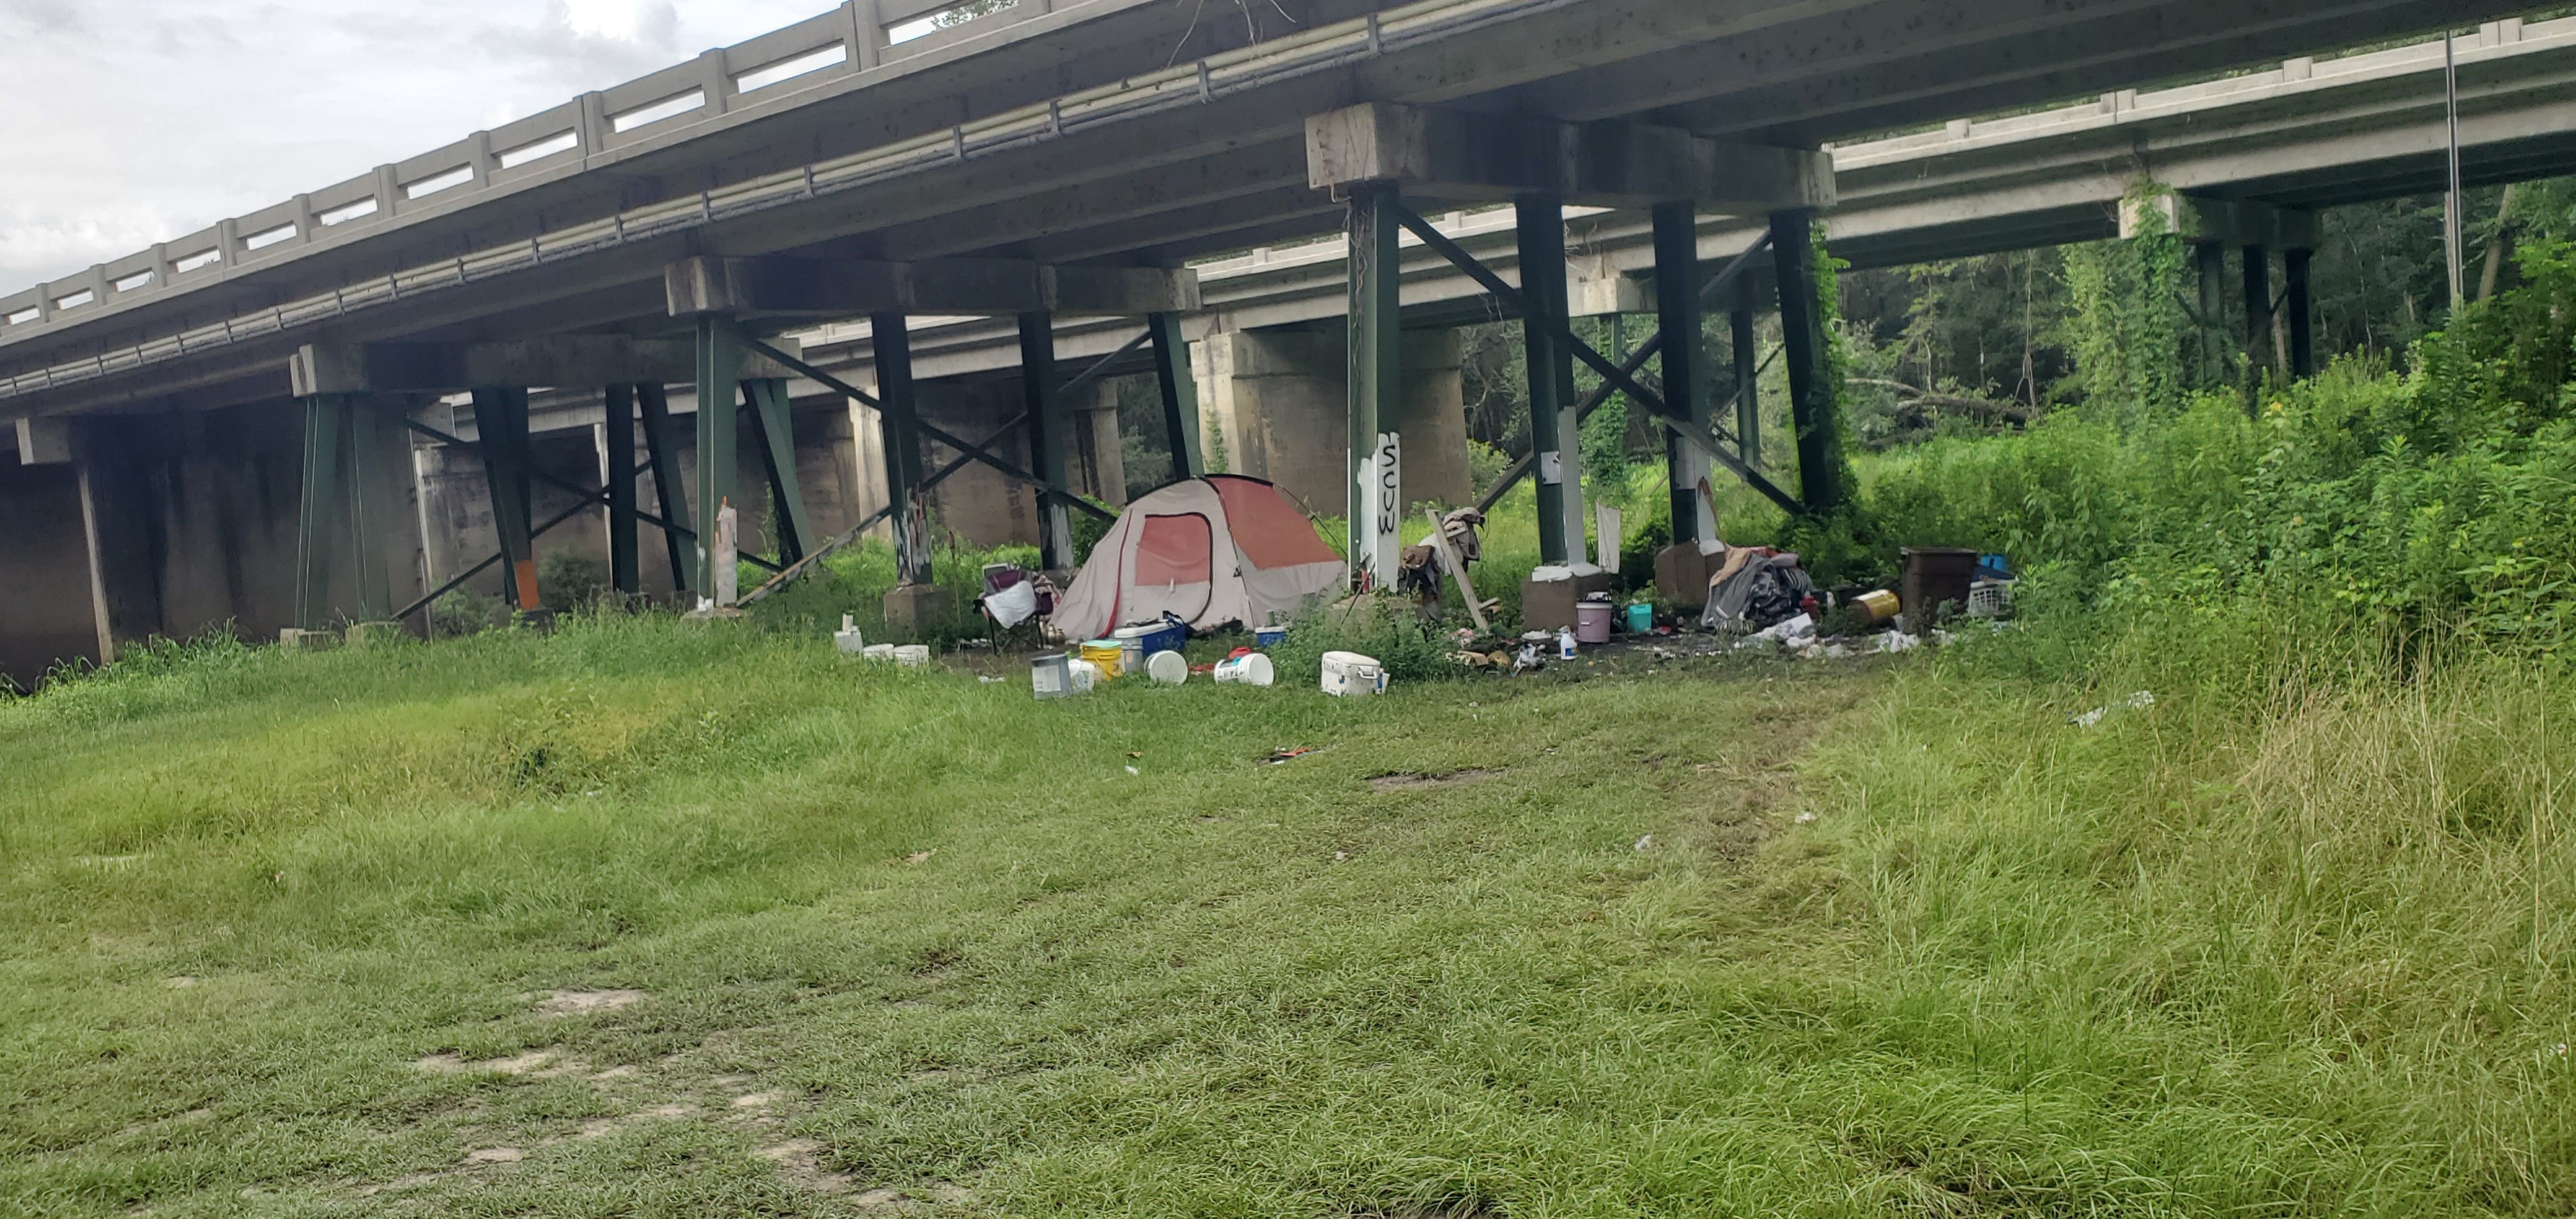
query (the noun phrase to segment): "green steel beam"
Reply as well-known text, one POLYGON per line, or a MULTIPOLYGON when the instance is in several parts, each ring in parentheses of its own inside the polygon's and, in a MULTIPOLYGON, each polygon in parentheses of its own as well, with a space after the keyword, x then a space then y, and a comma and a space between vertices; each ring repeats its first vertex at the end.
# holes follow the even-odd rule
POLYGON ((605 387, 603 441, 609 512, 610 585, 619 593, 631 597, 641 593, 638 514, 635 455, 635 386, 619 384, 605 387))
POLYGON ((735 320, 724 315, 706 314, 696 319, 697 474, 695 531, 698 539, 695 587, 703 597, 715 594, 718 558, 713 542, 719 535, 719 516, 735 492, 743 342, 735 320))
POLYGON ((1391 587, 1395 577, 1391 548, 1381 546, 1381 536, 1400 526, 1401 502, 1392 506, 1397 521, 1380 520, 1380 486, 1363 484, 1385 423, 1399 416, 1402 390, 1399 244, 1401 199, 1393 183, 1364 183, 1349 188, 1347 393, 1348 435, 1346 491, 1348 551, 1347 565, 1354 587, 1391 587))
POLYGON ((1562 201, 1553 195, 1527 195, 1514 200, 1518 259, 1522 272, 1521 296, 1533 459, 1537 472, 1537 512, 1541 562, 1559 565, 1580 557, 1582 529, 1575 517, 1580 505, 1580 460, 1568 454, 1567 406, 1574 401, 1571 351, 1563 335, 1568 313, 1562 201))
POLYGON ((901 313, 871 314, 872 346, 878 374, 877 406, 880 414, 889 501, 893 522, 900 584, 929 584, 933 578, 931 543, 920 497, 927 493, 922 476, 921 435, 906 316, 901 313))
POLYGON ((638 385, 637 396, 657 497, 661 510, 663 531, 675 593, 686 594, 694 587, 691 539, 674 526, 690 519, 688 498, 676 451, 676 433, 668 409, 666 388, 657 382, 638 385))
MULTIPOLYGON (((1706 430, 1710 420, 1701 381, 1703 327, 1694 207, 1687 201, 1661 204, 1652 209, 1653 242, 1663 395, 1666 413, 1697 430, 1706 430)), ((1683 432, 1667 431, 1666 444, 1671 540, 1677 544, 1700 541, 1699 482, 1706 476, 1709 460, 1683 432)))
POLYGON ((792 411, 785 380, 764 377, 745 384, 762 447, 761 454, 773 502, 773 523, 779 539, 781 560, 791 565, 803 557, 815 541, 798 480, 792 426, 792 411))
POLYGON ((1157 380, 1172 460, 1171 475, 1173 482, 1193 478, 1205 472, 1201 448, 1199 412, 1196 389, 1185 338, 1181 334, 1178 313, 1155 313, 1147 317, 1157 380))
POLYGON ((302 483, 299 507, 295 620, 300 630, 324 630, 331 617, 330 595, 334 561, 345 519, 346 502, 341 476, 344 425, 347 413, 345 400, 336 395, 318 395, 304 399, 305 417, 302 483))
POLYGON ((1844 503, 1842 449, 1836 391, 1828 370, 1828 338, 1822 332, 1823 318, 1813 242, 1812 213, 1786 210, 1770 217, 1793 421, 1799 454, 1801 510, 1810 514, 1830 514, 1844 503))
MULTIPOLYGON (((1062 487, 1067 481, 1068 422, 1058 410, 1054 381, 1055 349, 1051 315, 1045 311, 1018 314, 1021 379, 1031 464, 1042 483, 1062 487)), ((1073 547, 1068 504, 1053 490, 1044 484, 1037 490, 1040 509, 1040 566, 1047 570, 1066 570, 1073 565, 1073 547)))

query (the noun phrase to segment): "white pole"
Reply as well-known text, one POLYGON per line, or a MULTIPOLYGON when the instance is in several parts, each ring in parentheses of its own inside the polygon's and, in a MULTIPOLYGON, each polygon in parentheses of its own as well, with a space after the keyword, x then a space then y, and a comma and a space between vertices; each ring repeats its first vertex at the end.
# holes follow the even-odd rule
POLYGON ((2445 76, 2447 119, 2447 190, 2445 216, 2445 254, 2452 309, 2456 312, 2465 305, 2464 264, 2464 204, 2462 180, 2457 67, 2453 31, 2445 30, 2445 76))

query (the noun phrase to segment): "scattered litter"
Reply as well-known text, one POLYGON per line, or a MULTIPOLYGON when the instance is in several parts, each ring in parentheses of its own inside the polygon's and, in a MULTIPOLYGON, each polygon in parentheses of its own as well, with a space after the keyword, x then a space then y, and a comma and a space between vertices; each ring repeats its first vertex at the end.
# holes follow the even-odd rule
POLYGON ((2116 703, 2094 708, 2081 714, 2069 716, 2069 723, 2082 728, 2096 727, 2114 710, 2141 710, 2153 707, 2155 700, 2151 692, 2142 690, 2133 693, 2116 703))
POLYGON ((1798 824, 1812 824, 1818 819, 1817 814, 1812 811, 1801 812, 1794 820, 1798 824))
POLYGON ((1275 669, 1269 657, 1258 652, 1239 649, 1235 654, 1215 665, 1212 672, 1213 680, 1219 684, 1239 684, 1261 687, 1271 686, 1275 679, 1275 669))
POLYGON ((1922 639, 1918 636, 1901 632, 1890 632, 1876 636, 1875 651, 1882 653, 1894 653, 1912 650, 1922 645, 1922 639))
POLYGON ((1345 851, 1336 851, 1332 857, 1336 862, 1347 861, 1349 856, 1345 851))
POLYGON ((1650 833, 1639 838, 1634 845, 1634 849, 1639 852, 1651 851, 1655 844, 1654 836, 1650 833))
POLYGON ((174 989, 183 989, 192 988, 199 985, 200 980, 192 976, 181 975, 171 977, 165 980, 165 986, 174 989))
POLYGON ((935 855, 935 849, 928 849, 907 854, 901 858, 901 862, 908 866, 916 866, 926 862, 935 855))
POLYGON ((978 678, 979 683, 986 684, 1001 684, 1007 680, 1003 678, 987 675, 979 675, 978 678))
POLYGON ((516 1163, 525 1159, 525 1153, 520 1149, 508 1147, 496 1147, 480 1149, 470 1152, 463 1158, 463 1163, 470 1165, 516 1163))
POLYGON ((1282 747, 1273 749, 1266 757, 1260 760, 1261 765, 1279 765, 1316 752, 1319 747, 1304 747, 1290 748, 1282 747))

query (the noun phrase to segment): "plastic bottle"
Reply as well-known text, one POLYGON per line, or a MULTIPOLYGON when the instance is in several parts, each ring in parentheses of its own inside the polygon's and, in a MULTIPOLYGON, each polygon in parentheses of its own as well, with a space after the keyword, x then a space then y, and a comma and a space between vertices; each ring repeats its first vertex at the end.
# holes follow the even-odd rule
POLYGON ((1558 639, 1559 658, 1565 660, 1571 660, 1576 658, 1578 650, 1578 643, 1572 627, 1560 627, 1558 639))

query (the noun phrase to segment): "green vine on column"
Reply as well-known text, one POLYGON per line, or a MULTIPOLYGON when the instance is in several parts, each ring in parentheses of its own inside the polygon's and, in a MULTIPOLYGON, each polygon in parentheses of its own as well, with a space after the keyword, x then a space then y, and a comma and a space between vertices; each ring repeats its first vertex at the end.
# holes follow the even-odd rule
POLYGON ((2135 223, 2131 238, 2068 248, 2064 270, 2072 309, 2065 326, 2084 400, 2128 426, 2171 416, 2183 407, 2192 388, 2185 372, 2183 338, 2192 330, 2184 301, 2192 283, 2189 244, 2173 227, 2157 201, 2172 194, 2171 187, 2142 179, 2129 189, 2126 206, 2135 223))

